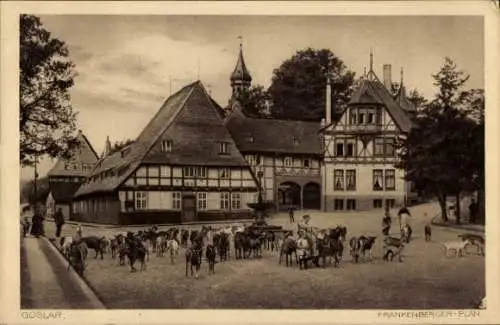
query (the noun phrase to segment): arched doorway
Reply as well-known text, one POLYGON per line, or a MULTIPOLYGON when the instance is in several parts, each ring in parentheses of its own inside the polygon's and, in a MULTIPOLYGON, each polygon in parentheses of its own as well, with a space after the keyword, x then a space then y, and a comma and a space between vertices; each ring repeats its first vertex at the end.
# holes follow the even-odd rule
POLYGON ((310 182, 305 185, 303 189, 303 208, 305 209, 316 210, 320 210, 321 208, 321 192, 320 185, 316 183, 312 182, 310 182))
POLYGON ((287 209, 292 205, 299 209, 301 208, 301 190, 300 186, 296 183, 292 182, 285 182, 280 184, 278 193, 279 205, 280 210, 287 209))

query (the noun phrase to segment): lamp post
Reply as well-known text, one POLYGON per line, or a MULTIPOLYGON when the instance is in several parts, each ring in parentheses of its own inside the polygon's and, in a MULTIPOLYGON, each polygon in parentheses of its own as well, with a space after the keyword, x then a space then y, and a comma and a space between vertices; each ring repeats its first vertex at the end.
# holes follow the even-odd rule
POLYGON ((264 171, 260 170, 257 173, 257 175, 259 179, 259 190, 258 199, 258 203, 261 204, 263 200, 262 193, 263 192, 262 183, 263 172, 264 171))

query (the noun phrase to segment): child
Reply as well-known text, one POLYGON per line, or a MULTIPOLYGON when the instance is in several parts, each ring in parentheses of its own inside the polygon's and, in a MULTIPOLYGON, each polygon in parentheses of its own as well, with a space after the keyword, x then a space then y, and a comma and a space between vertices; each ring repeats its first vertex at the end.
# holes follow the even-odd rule
POLYGON ((76 238, 75 238, 77 242, 81 240, 82 238, 82 236, 83 228, 81 224, 78 224, 76 230, 76 238))

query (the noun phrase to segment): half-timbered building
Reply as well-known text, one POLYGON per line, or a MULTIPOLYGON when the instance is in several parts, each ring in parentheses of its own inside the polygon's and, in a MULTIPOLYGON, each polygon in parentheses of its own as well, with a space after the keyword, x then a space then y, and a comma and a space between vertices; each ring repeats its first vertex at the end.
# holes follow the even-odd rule
POLYGON ((78 147, 72 151, 71 159, 58 159, 56 163, 47 175, 49 180, 49 194, 46 201, 47 213, 51 215, 60 208, 65 219, 69 219, 73 218, 74 211, 72 208, 72 202, 73 196, 94 167, 98 159, 97 154, 86 136, 79 130, 77 137, 78 143, 78 147))
POLYGON ((74 206, 80 219, 91 222, 121 224, 177 223, 206 220, 231 219, 250 216, 251 211, 247 204, 254 201, 258 190, 257 182, 249 166, 239 151, 223 121, 222 108, 209 96, 201 82, 198 81, 187 86, 170 96, 133 143, 119 151, 106 155, 99 160, 88 179, 77 191, 74 206))
POLYGON ((292 206, 299 209, 321 209, 321 182, 320 167, 322 154, 319 122, 310 122, 247 117, 236 97, 240 92, 246 90, 250 87, 252 78, 246 66, 241 45, 237 62, 234 70, 230 77, 232 96, 229 109, 226 118, 226 125, 234 139, 238 148, 252 169, 262 187, 264 200, 274 202, 277 210, 283 210, 288 209, 292 206))
MULTIPOLYGON (((411 127, 411 120, 405 110, 391 95, 389 91, 374 73, 371 57, 370 70, 360 81, 353 93, 351 99, 339 120, 333 122, 328 120, 324 121, 323 135, 324 147, 324 164, 322 170, 323 181, 324 203, 323 209, 327 211, 358 210, 398 206, 405 204, 410 193, 410 188, 404 179, 405 171, 393 167, 398 158, 395 145, 397 137, 405 136, 411 127)), ((327 117, 330 105, 327 95, 327 117)), ((328 93, 330 85, 326 87, 328 93)))

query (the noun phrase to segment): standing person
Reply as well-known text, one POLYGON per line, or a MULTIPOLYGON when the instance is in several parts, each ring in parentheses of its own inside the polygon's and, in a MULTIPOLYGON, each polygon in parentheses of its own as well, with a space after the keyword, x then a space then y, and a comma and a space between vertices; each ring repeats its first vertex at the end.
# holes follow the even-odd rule
POLYGON ((385 215, 383 219, 382 220, 382 227, 383 227, 382 231, 383 235, 388 236, 389 234, 392 222, 392 221, 388 207, 385 212, 385 215))
POLYGON ((295 207, 291 206, 290 205, 289 212, 290 223, 294 223, 294 208, 295 207))
POLYGON ((81 224, 78 224, 76 230, 76 241, 79 242, 82 238, 82 236, 83 228, 81 224))
POLYGON ((310 248, 311 248, 311 255, 315 257, 315 245, 313 229, 314 228, 310 222, 312 218, 308 215, 304 215, 303 217, 303 221, 298 224, 298 232, 302 232, 307 240, 308 240, 310 248))
POLYGON ((41 214, 41 210, 36 207, 34 207, 34 214, 32 218, 32 220, 31 235, 37 238, 39 238, 43 233, 43 217, 41 214))
POLYGON ((54 219, 56 226, 56 238, 59 238, 61 234, 62 228, 65 222, 64 217, 62 213, 62 209, 60 208, 59 207, 54 215, 54 219))
POLYGON ((409 211, 405 206, 398 211, 398 215, 400 222, 400 228, 402 232, 404 231, 404 227, 408 227, 408 242, 410 239, 412 234, 411 219, 411 215, 409 211))

